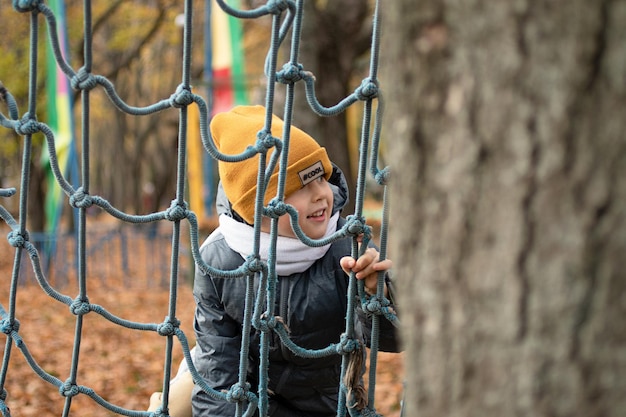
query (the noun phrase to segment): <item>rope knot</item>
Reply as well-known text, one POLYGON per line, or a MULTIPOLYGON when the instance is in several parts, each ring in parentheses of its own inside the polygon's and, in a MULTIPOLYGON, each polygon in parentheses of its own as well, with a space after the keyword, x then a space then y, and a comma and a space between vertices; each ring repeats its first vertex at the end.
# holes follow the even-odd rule
POLYGON ((79 315, 84 315, 90 312, 91 311, 91 307, 88 300, 83 300, 79 298, 77 298, 71 303, 70 308, 71 313, 78 316, 79 315))
POLYGON ((79 389, 77 385, 72 383, 69 379, 63 383, 59 388, 59 391, 62 396, 67 397, 72 397, 76 396, 79 392, 79 389))
POLYGON ((258 152, 266 153, 266 151, 276 146, 277 140, 274 136, 272 136, 271 132, 266 130, 262 130, 257 133, 257 140, 255 146, 258 152))
POLYGON ((72 207, 77 208, 88 208, 93 205, 93 201, 90 195, 84 191, 83 187, 79 187, 70 197, 69 202, 72 207))
POLYGON ((277 199, 272 199, 264 209, 264 215, 271 218, 278 218, 283 215, 287 213, 287 204, 281 201, 275 200, 277 199))
POLYGON ((170 96, 169 102, 172 107, 177 108, 181 108, 187 106, 193 102, 193 95, 190 90, 182 85, 179 85, 176 90, 175 93, 170 96))
POLYGON ((276 74, 276 80, 284 84, 288 84, 297 82, 303 78, 302 73, 303 66, 300 64, 286 63, 283 67, 283 69, 276 74))
POLYGON ((20 247, 20 249, 24 247, 29 238, 28 232, 24 232, 24 234, 22 234, 18 231, 16 230, 12 230, 12 231, 8 233, 7 238, 10 245, 16 248, 20 247))
POLYGON ((365 304, 363 309, 370 313, 380 315, 382 312, 382 304, 380 299, 376 296, 371 296, 365 304))
POLYGON ((283 325, 289 333, 289 330, 281 316, 273 316, 268 319, 267 312, 261 316, 259 323, 259 329, 263 332, 268 333, 273 330, 277 327, 279 323, 283 325))
POLYGON ((15 131, 20 135, 34 134, 40 131, 39 124, 35 118, 30 117, 29 113, 26 113, 22 119, 18 121, 15 127, 15 131))
POLYGON ((337 344, 336 349, 337 353, 341 355, 346 354, 353 352, 359 348, 358 342, 354 339, 348 337, 345 333, 340 336, 340 342, 337 344))
POLYGON ((370 79, 366 79, 362 81, 360 86, 355 90, 355 94, 358 99, 363 101, 371 99, 377 97, 379 88, 378 86, 378 82, 374 80, 370 79))
POLYGON ((241 402, 247 399, 247 396, 250 385, 246 383, 246 386, 242 386, 239 382, 233 385, 232 385, 226 394, 226 400, 232 403, 241 402))
POLYGON ((0 332, 1 330, 3 334, 10 335, 13 331, 18 332, 19 330, 20 324, 18 320, 14 320, 12 321, 7 318, 5 318, 0 321, 0 332))
POLYGON ((84 90, 88 91, 91 90, 97 86, 97 79, 82 66, 78 71, 76 75, 71 78, 70 83, 71 87, 76 90, 84 90))
POLYGON ((347 218, 346 229, 350 235, 357 236, 369 232, 369 227, 366 225, 364 217, 359 217, 355 215, 349 215, 347 218))
POLYGON ((288 8, 288 2, 285 0, 269 0, 266 5, 267 9, 268 10, 270 14, 274 14, 277 15, 281 13, 288 8))
POLYGON ((164 322, 157 326, 157 331, 160 336, 171 336, 175 335, 176 330, 180 325, 180 321, 177 319, 173 319, 166 315, 164 322))
POLYGON ((389 168, 389 167, 382 168, 384 169, 378 171, 375 175, 375 179, 378 185, 387 185, 391 175, 389 168))
POLYGON ((247 273, 252 274, 263 271, 264 269, 264 263, 259 257, 252 255, 251 255, 247 258, 246 263, 246 269, 247 273))
POLYGON ((14 0, 13 2, 13 6, 16 11, 21 12, 30 12, 35 10, 38 9, 39 5, 41 2, 41 0, 14 0))
POLYGON ((177 200, 173 200, 170 206, 166 211, 165 215, 167 220, 174 222, 175 221, 179 221, 187 218, 188 214, 187 204, 184 201, 181 205, 177 200))

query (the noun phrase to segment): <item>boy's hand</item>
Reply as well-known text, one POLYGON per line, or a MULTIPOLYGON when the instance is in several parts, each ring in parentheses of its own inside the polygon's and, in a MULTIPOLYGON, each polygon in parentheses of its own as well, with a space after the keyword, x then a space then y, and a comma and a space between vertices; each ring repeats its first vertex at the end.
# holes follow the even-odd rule
POLYGON ((340 261, 340 265, 346 274, 350 274, 350 272, 354 272, 357 279, 364 280, 365 290, 368 294, 376 294, 378 277, 378 272, 387 270, 392 267, 392 261, 388 259, 379 262, 379 252, 373 248, 368 248, 365 253, 356 260, 350 256, 343 257, 340 261))

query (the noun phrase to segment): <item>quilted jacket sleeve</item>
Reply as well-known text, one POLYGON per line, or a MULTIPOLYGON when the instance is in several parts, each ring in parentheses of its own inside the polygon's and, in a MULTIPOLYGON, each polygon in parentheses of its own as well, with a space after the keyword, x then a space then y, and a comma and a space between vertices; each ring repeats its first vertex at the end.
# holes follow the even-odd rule
MULTIPOLYGON (((196 310, 194 322, 194 327, 196 338, 196 345, 194 362, 200 374, 214 390, 219 391, 227 390, 238 381, 239 355, 241 344, 241 333, 239 324, 225 312, 211 277, 197 273, 195 278, 194 289, 194 296, 196 300, 196 310)), ((235 404, 229 403, 224 400, 212 398, 209 394, 203 391, 196 384, 192 396, 193 416, 235 416, 235 404)))

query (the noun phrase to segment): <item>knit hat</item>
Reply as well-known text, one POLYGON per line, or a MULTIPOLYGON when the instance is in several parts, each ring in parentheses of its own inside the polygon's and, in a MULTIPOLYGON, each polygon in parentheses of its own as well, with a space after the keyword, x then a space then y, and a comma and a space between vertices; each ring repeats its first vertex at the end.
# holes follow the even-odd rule
MULTIPOLYGON (((214 142, 220 152, 229 155, 241 154, 248 146, 254 145, 257 139, 257 133, 263 129, 265 124, 266 110, 263 106, 238 106, 229 111, 215 115, 210 124, 210 130, 214 142)), ((332 165, 325 150, 310 136, 295 126, 291 126, 287 173, 284 192, 286 197, 322 175, 328 180, 332 173, 332 165)), ((231 203, 233 208, 247 223, 252 224, 254 220, 254 209, 256 198, 259 155, 240 162, 218 162, 219 175, 226 195, 231 203)), ((278 181, 278 163, 267 186, 264 202, 265 206, 276 196, 278 181)), ((271 136, 282 138, 284 122, 278 117, 272 114, 271 136)), ((268 161, 274 151, 274 147, 268 150, 268 161)))

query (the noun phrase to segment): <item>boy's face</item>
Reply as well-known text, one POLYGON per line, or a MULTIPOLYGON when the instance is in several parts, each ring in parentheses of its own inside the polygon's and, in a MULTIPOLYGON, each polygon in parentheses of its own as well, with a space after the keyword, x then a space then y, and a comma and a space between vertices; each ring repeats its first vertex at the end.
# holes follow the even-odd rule
MULTIPOLYGON (((325 235, 332 212, 334 199, 332 189, 325 178, 321 176, 285 198, 285 203, 292 205, 298 211, 299 217, 299 225, 303 232, 311 239, 320 239, 325 235)), ((292 237, 296 237, 291 226, 289 215, 282 215, 278 221, 278 234, 283 236, 292 237)))

